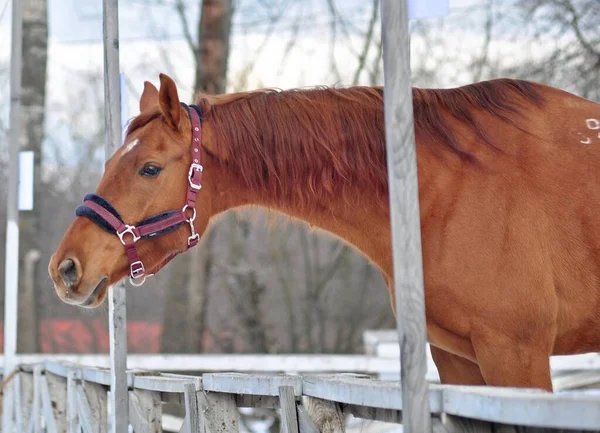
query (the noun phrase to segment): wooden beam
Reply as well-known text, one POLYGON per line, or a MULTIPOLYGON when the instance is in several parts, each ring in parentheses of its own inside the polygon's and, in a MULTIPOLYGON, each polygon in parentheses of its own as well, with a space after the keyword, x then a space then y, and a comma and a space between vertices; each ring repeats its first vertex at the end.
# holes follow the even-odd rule
MULTIPOLYGON (((124 284, 120 282, 113 286, 109 287, 109 326, 111 373, 111 426, 112 432, 127 433, 129 421, 128 384, 126 373, 127 367, 126 300, 124 284)), ((103 31, 104 65, 105 119, 105 160, 109 159, 122 142, 120 66, 119 51, 118 0, 103 0, 103 31)))
POLYGON ((279 386, 292 386, 295 396, 300 396, 302 393, 302 377, 294 375, 254 375, 234 373, 209 373, 202 376, 204 390, 209 391, 228 392, 226 393, 271 396, 279 396, 279 386))
POLYGON ((162 433, 162 409, 161 396, 160 392, 154 391, 139 390, 129 391, 129 411, 130 423, 133 427, 135 433, 162 433))
POLYGON ((197 396, 198 404, 201 414, 202 433, 239 433, 240 426, 239 415, 234 396, 230 394, 215 392, 198 391, 197 396))
POLYGON ((386 141, 390 202, 397 324, 401 353, 401 376, 403 403, 403 429, 404 433, 432 432, 426 381, 427 361, 425 349, 426 339, 422 257, 416 151, 415 145, 410 60, 410 46, 406 0, 381 0, 381 12, 384 76, 384 94, 386 141))
POLYGON ((281 410, 282 426, 282 433, 299 433, 298 421, 296 407, 296 403, 293 386, 279 386, 279 397, 281 410))
POLYGON ((338 403, 331 401, 313 397, 302 396, 302 403, 309 417, 317 428, 320 433, 345 433, 345 423, 343 414, 338 403))

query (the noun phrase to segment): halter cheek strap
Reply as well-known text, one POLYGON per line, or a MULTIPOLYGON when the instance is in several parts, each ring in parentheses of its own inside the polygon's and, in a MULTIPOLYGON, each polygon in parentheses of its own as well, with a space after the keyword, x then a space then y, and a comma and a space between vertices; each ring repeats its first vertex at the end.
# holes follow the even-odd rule
MULTIPOLYGON (((135 286, 143 285, 147 276, 145 267, 138 254, 135 243, 144 238, 152 238, 172 231, 187 222, 190 228, 190 235, 187 241, 187 250, 199 243, 199 234, 195 232, 194 222, 196 218, 196 195, 201 188, 201 184, 203 167, 200 163, 201 127, 201 112, 198 106, 188 106, 182 103, 189 115, 192 127, 191 154, 191 163, 188 172, 188 184, 185 204, 181 210, 174 210, 165 212, 149 217, 135 225, 129 225, 125 223, 115 208, 105 199, 95 194, 89 194, 85 196, 83 204, 76 209, 76 216, 86 217, 110 233, 117 235, 124 246, 129 263, 129 275, 131 284, 135 286)), ((179 253, 173 253, 154 271, 157 272, 179 253)))

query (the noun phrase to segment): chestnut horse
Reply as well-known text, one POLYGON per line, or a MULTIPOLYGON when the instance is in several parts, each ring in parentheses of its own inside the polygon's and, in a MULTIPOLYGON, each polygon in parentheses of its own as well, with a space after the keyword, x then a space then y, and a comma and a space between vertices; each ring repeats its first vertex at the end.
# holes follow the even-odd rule
MULTIPOLYGON (((419 184, 428 340, 443 383, 530 387, 552 390, 549 355, 600 351, 600 105, 557 89, 525 81, 498 79, 453 89, 413 90, 419 184)), ((227 210, 254 204, 301 219, 348 242, 370 259, 385 275, 394 305, 393 274, 382 87, 354 87, 340 89, 324 88, 281 91, 263 90, 216 96, 200 95, 196 102, 202 117, 199 155, 205 169, 193 229, 202 235, 212 217, 227 210)), ((107 163, 96 193, 112 205, 125 222, 136 222, 170 209, 181 209, 186 197, 192 135, 191 111, 181 104, 174 81, 161 73, 159 90, 146 81, 139 105, 140 114, 130 122, 124 144, 107 163)), ((127 276, 130 268, 120 240, 86 216, 75 218, 50 261, 49 270, 59 297, 66 302, 91 308, 103 303, 108 286, 127 276)), ((191 228, 185 223, 163 235, 137 241, 137 250, 149 273, 156 272, 168 259, 186 249, 191 228)))

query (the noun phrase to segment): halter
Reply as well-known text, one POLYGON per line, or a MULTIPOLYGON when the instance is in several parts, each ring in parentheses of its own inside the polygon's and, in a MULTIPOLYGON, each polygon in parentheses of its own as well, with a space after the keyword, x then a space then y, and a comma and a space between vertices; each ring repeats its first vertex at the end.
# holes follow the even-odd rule
MULTIPOLYGON (((200 163, 201 128, 202 118, 200 109, 196 106, 191 106, 181 103, 188 113, 192 125, 191 158, 192 162, 188 172, 188 184, 185 204, 181 210, 173 210, 157 214, 143 220, 135 225, 126 224, 114 207, 106 200, 95 194, 89 194, 84 197, 83 204, 76 209, 76 216, 83 216, 88 218, 108 232, 117 235, 124 246, 129 263, 129 277, 132 285, 139 286, 145 282, 147 276, 145 267, 138 255, 135 243, 141 239, 155 237, 172 231, 187 222, 191 233, 187 241, 187 250, 199 243, 199 234, 195 232, 194 223, 196 216, 196 194, 202 188, 201 183, 203 167, 200 163)), ((179 253, 174 253, 163 262, 155 272, 159 270, 179 253)))

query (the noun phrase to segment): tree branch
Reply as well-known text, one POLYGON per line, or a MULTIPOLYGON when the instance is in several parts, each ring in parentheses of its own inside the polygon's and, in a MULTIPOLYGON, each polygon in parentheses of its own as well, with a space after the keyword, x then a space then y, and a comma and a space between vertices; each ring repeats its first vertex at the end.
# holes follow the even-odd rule
POLYGON ((379 0, 373 0, 372 11, 371 17, 369 22, 368 29, 365 39, 362 51, 358 59, 358 66, 355 72, 352 84, 357 85, 361 74, 365 66, 366 60, 367 55, 372 41, 374 28, 377 21, 378 13, 379 7, 378 9, 379 0))

